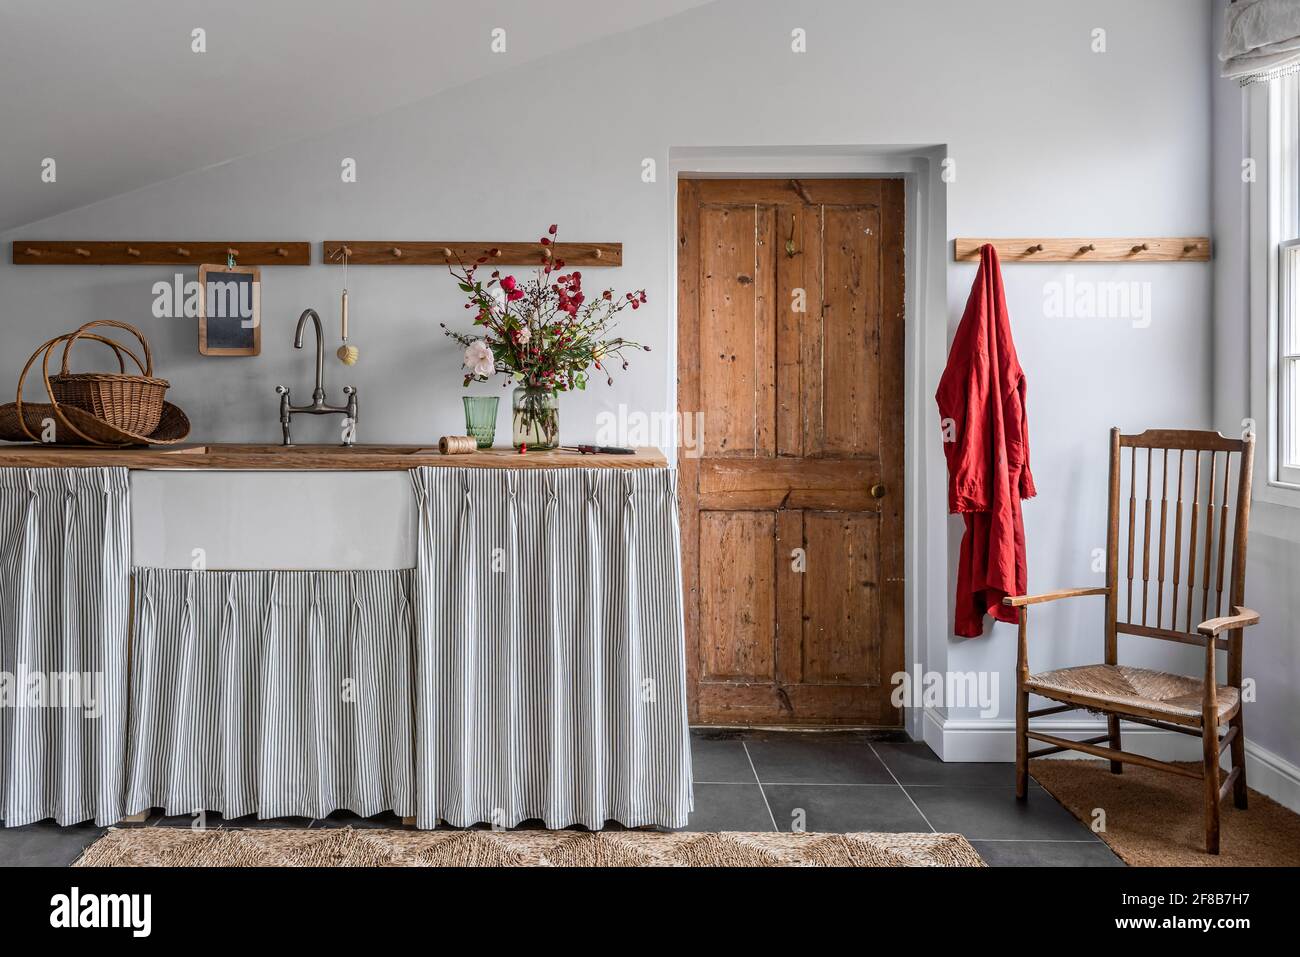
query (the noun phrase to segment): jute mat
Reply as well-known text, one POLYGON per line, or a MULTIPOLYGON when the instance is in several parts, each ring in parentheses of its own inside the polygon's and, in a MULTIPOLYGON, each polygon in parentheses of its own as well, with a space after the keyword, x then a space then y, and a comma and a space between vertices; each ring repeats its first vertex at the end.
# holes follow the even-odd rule
POLYGON ((245 866, 378 867, 505 867, 528 866, 585 867, 663 866, 700 867, 864 866, 873 867, 934 866, 985 866, 976 851, 962 835, 909 833, 799 834, 730 832, 702 833, 631 831, 622 832, 442 830, 428 831, 360 828, 289 829, 269 828, 194 830, 161 826, 144 828, 113 828, 88 848, 74 866, 238 867, 245 866))
POLYGON ((1207 855, 1204 844, 1204 809, 1202 781, 1128 764, 1120 775, 1110 774, 1108 761, 1039 759, 1031 762, 1031 775, 1080 820, 1091 827, 1096 809, 1105 811, 1105 830, 1096 832, 1125 863, 1142 866, 1300 866, 1300 816, 1253 790, 1248 792, 1248 810, 1235 810, 1230 796, 1221 805, 1221 854, 1207 855))

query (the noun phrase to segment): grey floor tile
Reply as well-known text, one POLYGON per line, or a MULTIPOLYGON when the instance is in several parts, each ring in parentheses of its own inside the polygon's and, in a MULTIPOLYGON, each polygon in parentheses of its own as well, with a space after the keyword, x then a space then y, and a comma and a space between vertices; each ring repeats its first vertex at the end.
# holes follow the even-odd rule
POLYGON ((1032 789, 1027 801, 1017 801, 1013 788, 924 786, 907 789, 908 794, 937 831, 961 833, 970 840, 1098 840, 1095 835, 1064 808, 1044 789, 1032 789))
POLYGON ((756 778, 743 742, 738 738, 718 738, 692 735, 691 743, 694 781, 705 783, 754 783, 756 778))
POLYGON ((764 790, 779 830, 792 831, 798 810, 802 810, 803 830, 810 832, 846 832, 869 831, 930 833, 931 829, 901 787, 891 785, 764 785, 764 790))
POLYGON ((894 784, 894 780, 863 737, 786 734, 747 738, 745 744, 760 782, 765 784, 894 784))
POLYGON ((696 784, 694 790, 694 810, 689 819, 689 824, 681 830, 696 832, 715 831, 773 831, 773 822, 759 784, 718 784, 696 784))
POLYGON ((1104 843, 1095 841, 1082 842, 1060 841, 971 841, 974 847, 989 866, 1084 866, 1123 867, 1123 863, 1104 843))
MULTIPOLYGON (((880 758, 903 786, 983 786, 1014 787, 1014 764, 994 762, 944 762, 922 741, 911 741, 903 743, 887 742, 873 743, 873 747, 880 758)), ((1038 786, 1031 778, 1031 786, 1038 786)))
POLYGON ((0 866, 67 866, 74 862, 87 847, 105 833, 106 828, 83 825, 60 827, 52 823, 38 823, 12 828, 0 828, 0 866))

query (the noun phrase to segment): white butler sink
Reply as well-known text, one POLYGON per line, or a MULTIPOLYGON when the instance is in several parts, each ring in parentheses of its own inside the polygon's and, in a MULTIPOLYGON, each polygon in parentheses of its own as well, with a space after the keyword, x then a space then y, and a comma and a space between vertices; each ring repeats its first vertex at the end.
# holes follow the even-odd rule
POLYGON ((315 569, 322 570, 410 568, 415 566, 415 502, 409 473, 402 471, 313 472, 249 471, 159 471, 131 471, 132 563, 138 566, 193 568, 201 558, 207 569, 315 569))

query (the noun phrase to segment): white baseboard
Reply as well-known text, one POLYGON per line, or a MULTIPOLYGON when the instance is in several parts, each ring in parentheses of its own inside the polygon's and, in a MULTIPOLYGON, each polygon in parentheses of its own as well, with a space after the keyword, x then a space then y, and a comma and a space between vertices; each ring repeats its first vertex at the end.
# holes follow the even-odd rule
POLYGON ((1300 813, 1300 767, 1247 739, 1246 746, 1248 785, 1293 811, 1300 813))
MULTIPOLYGON (((951 719, 932 709, 925 709, 922 721, 923 740, 944 762, 1010 762, 1015 756, 1014 721, 1003 719, 951 719)), ((1300 767, 1247 739, 1246 746, 1246 771, 1250 787, 1300 814, 1300 767)), ((1139 725, 1122 723, 1123 748, 1163 760, 1199 760, 1202 751, 1199 740, 1189 736, 1139 725)), ((1055 720, 1036 719, 1032 727, 1064 738, 1075 739, 1097 736, 1106 732, 1105 721, 1093 717, 1055 720)), ((1053 757, 1080 758, 1080 754, 1067 752, 1053 757)))

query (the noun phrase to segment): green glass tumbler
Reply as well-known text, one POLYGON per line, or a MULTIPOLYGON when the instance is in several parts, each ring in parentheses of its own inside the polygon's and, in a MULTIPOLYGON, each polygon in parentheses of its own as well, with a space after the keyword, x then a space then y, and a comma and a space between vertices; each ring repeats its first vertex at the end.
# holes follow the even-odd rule
POLYGON ((463 400, 467 434, 475 439, 477 447, 481 449, 491 448, 494 442, 499 400, 499 396, 480 397, 467 395, 463 400))

